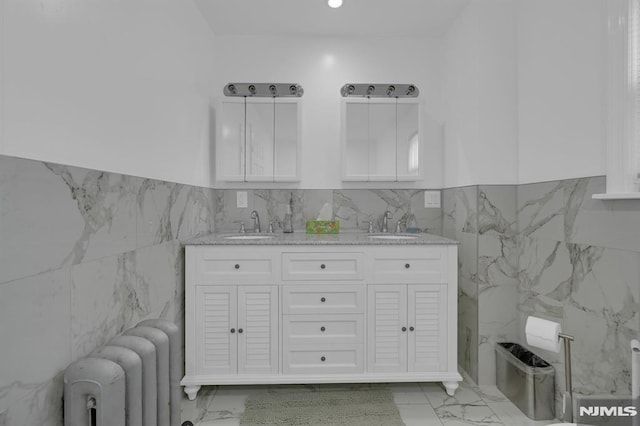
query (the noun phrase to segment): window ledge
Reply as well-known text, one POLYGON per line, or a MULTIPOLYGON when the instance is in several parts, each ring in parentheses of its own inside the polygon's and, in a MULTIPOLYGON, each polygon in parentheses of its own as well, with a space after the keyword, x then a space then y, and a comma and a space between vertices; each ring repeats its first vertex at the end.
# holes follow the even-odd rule
POLYGON ((593 194, 591 199, 608 200, 627 200, 640 199, 640 192, 629 192, 625 193, 611 193, 593 194))

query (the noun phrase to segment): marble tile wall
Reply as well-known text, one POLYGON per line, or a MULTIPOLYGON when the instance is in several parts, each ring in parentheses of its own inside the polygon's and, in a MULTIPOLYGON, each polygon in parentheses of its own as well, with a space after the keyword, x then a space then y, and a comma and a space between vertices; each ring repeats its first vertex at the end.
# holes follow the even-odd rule
POLYGON ((486 186, 480 185, 478 189, 478 272, 477 278, 478 294, 478 383, 484 385, 495 385, 495 342, 516 341, 517 331, 518 271, 518 242, 516 204, 517 189, 515 185, 496 185, 486 186))
MULTIPOLYGON (((518 334, 523 342, 526 319, 530 314, 562 323, 564 332, 576 336, 572 348, 573 386, 576 392, 587 394, 630 394, 630 356, 629 341, 640 336, 640 202, 632 200, 620 201, 592 200, 591 194, 605 192, 605 177, 592 177, 518 186, 517 214, 521 241, 519 268, 518 334)), ((534 350, 556 367, 557 398, 564 390, 564 364, 562 355, 542 350, 534 350)))
POLYGON ((459 241, 458 254, 458 364, 465 371, 477 382, 478 378, 478 343, 479 339, 478 314, 478 285, 477 281, 478 273, 478 190, 477 186, 471 186, 443 190, 442 197, 442 231, 442 236, 459 241))
POLYGON ((123 330, 148 317, 160 317, 179 323, 183 322, 183 251, 181 240, 210 233, 214 228, 215 199, 214 190, 16 158, 0 156, 0 325, 0 424, 4 426, 58 426, 62 424, 62 372, 70 362, 87 354, 123 330))
MULTIPOLYGON (((640 335, 640 201, 592 201, 591 194, 605 191, 604 176, 524 185, 474 186, 442 190, 442 209, 425 209, 423 190, 248 190, 249 207, 236 209, 236 190, 213 190, 110 173, 0 156, 0 323, 12 325, 0 328, 0 353, 0 425, 61 425, 62 371, 73 360, 83 356, 144 317, 162 317, 181 323, 183 316, 183 240, 214 231, 236 232, 242 220, 250 230, 249 211, 258 210, 265 230, 276 215, 282 220, 291 192, 294 197, 294 228, 301 231, 307 219, 314 219, 325 202, 330 204, 343 229, 366 229, 370 220, 379 228, 383 211, 393 212, 392 225, 413 211, 420 227, 459 241, 459 364, 479 384, 494 384, 494 343, 506 340, 524 342, 524 324, 529 314, 561 322, 565 330, 576 337, 573 353, 574 390, 586 394, 628 394, 630 362, 629 340, 640 335)), ((560 355, 536 350, 556 367, 558 394, 564 389, 564 367, 560 355)))
POLYGON ((304 232, 306 220, 315 220, 323 204, 330 204, 334 218, 340 220, 341 230, 367 230, 368 222, 372 221, 376 230, 380 229, 383 213, 387 210, 391 211, 393 216, 389 229, 393 231, 396 220, 404 220, 410 211, 415 215, 420 228, 426 228, 430 233, 441 234, 442 218, 441 209, 424 208, 424 190, 386 189, 382 190, 366 189, 342 190, 248 190, 248 208, 236 208, 236 190, 220 189, 215 192, 217 200, 216 206, 215 225, 216 230, 222 232, 236 232, 239 228, 239 222, 244 222, 247 230, 252 230, 253 222, 249 217, 252 210, 258 211, 260 218, 263 232, 267 230, 269 222, 276 218, 283 219, 291 194, 294 200, 294 230, 304 232))
POLYGON ((499 186, 475 186, 447 189, 443 191, 443 236, 459 241, 458 340, 458 363, 478 384, 495 384, 495 359, 494 346, 497 341, 514 340, 516 331, 517 277, 518 267, 516 205, 516 187, 512 185, 499 186))
MULTIPOLYGON (((443 235, 459 241, 459 365, 481 384, 495 383, 494 344, 498 341, 514 341, 526 344, 524 329, 527 316, 533 315, 560 322, 566 332, 575 336, 572 355, 574 391, 585 394, 626 394, 630 392, 630 358, 629 341, 640 334, 640 201, 603 201, 591 199, 592 194, 605 192, 605 177, 594 177, 523 185, 463 187, 443 190, 443 235)), ((564 389, 564 364, 562 355, 532 348, 536 352, 555 366, 558 401, 564 389)))
MULTIPOLYGON (((250 229, 249 211, 255 209, 260 212, 264 230, 277 214, 282 220, 291 190, 249 190, 249 209, 237 209, 234 190, 215 190, 9 157, 0 156, 0 323, 15 325, 0 328, 0 340, 9 343, 0 347, 0 425, 62 425, 62 372, 70 362, 87 354, 125 329, 148 317, 159 317, 183 323, 183 240, 219 230, 236 231, 240 220, 250 229)), ((302 231, 306 219, 314 219, 323 205, 327 202, 344 229, 366 229, 369 219, 379 228, 383 211, 390 210, 394 216, 392 223, 413 211, 419 226, 441 234, 441 209, 424 209, 424 190, 294 190, 294 228, 302 231)))

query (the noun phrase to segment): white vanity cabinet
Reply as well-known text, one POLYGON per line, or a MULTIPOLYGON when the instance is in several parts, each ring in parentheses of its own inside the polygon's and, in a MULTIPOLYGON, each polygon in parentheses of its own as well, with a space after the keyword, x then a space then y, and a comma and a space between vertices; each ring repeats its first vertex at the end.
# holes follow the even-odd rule
POLYGON ((283 290, 283 333, 282 358, 283 374, 321 374, 362 373, 364 369, 364 315, 365 307, 364 298, 365 288, 363 284, 328 284, 323 286, 313 285, 284 285, 283 290))
POLYGON ((282 295, 283 343, 282 360, 283 374, 323 374, 362 373, 364 369, 364 321, 366 288, 364 284, 365 270, 365 255, 363 251, 349 249, 334 251, 319 250, 307 251, 287 251, 282 254, 282 277, 284 282, 282 295), (315 283, 307 284, 310 280, 315 283))
MULTIPOLYGON (((279 373, 279 287, 277 283, 278 257, 269 250, 253 250, 241 247, 186 246, 185 285, 186 308, 185 313, 185 335, 187 344, 185 366, 187 376, 196 377, 205 384, 215 377, 222 378, 248 377, 250 381, 257 375, 273 375, 279 373)), ((194 399, 199 386, 185 386, 185 392, 194 399)))
POLYGON ((194 399, 201 385, 303 383, 407 382, 441 381, 452 396, 461 378, 457 371, 457 248, 455 244, 426 245, 296 245, 275 244, 271 245, 186 245, 186 374, 182 382, 190 399, 194 399))
POLYGON ((195 319, 202 319, 195 322, 196 334, 204 338, 195 340, 196 370, 202 374, 272 374, 278 372, 278 287, 271 285, 198 285, 195 289, 195 319))
POLYGON ((371 247, 370 254, 371 285, 368 286, 368 337, 368 371, 389 373, 394 372, 404 373, 417 372, 444 372, 451 368, 449 361, 450 341, 449 336, 455 336, 457 332, 451 322, 450 310, 456 310, 457 286, 450 283, 451 261, 452 253, 441 247, 426 246, 418 249, 411 247, 371 247))
POLYGON ((394 372, 402 373, 411 372, 441 372, 447 370, 447 285, 397 285, 370 285, 368 296, 368 323, 369 327, 368 338, 368 371, 389 373, 394 372))

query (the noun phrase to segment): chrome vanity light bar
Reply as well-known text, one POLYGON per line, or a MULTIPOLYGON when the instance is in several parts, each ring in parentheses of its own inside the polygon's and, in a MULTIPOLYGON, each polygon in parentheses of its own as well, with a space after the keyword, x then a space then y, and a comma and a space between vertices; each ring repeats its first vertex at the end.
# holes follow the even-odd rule
POLYGON ((341 89, 341 95, 344 97, 375 97, 398 98, 416 98, 419 94, 418 88, 413 84, 360 84, 346 83, 341 89))
POLYGON ((225 96, 234 97, 302 97, 304 93, 304 89, 299 84, 293 83, 228 83, 223 90, 225 96))

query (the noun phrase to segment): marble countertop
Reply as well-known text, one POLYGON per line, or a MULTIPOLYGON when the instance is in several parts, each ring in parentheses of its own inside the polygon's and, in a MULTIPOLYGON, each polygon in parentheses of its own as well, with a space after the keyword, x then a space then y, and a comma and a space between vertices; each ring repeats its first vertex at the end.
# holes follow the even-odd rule
POLYGON ((370 234, 360 231, 347 232, 337 234, 307 234, 303 232, 285 233, 262 233, 258 234, 248 233, 244 234, 234 233, 218 233, 200 237, 196 239, 185 241, 185 245, 313 245, 445 245, 458 244, 457 241, 428 233, 410 234, 395 234, 391 233, 385 234, 378 233, 370 234), (372 236, 383 236, 383 238, 372 238, 372 236), (395 235, 401 238, 388 238, 395 235), (255 236, 255 238, 241 238, 255 236))

